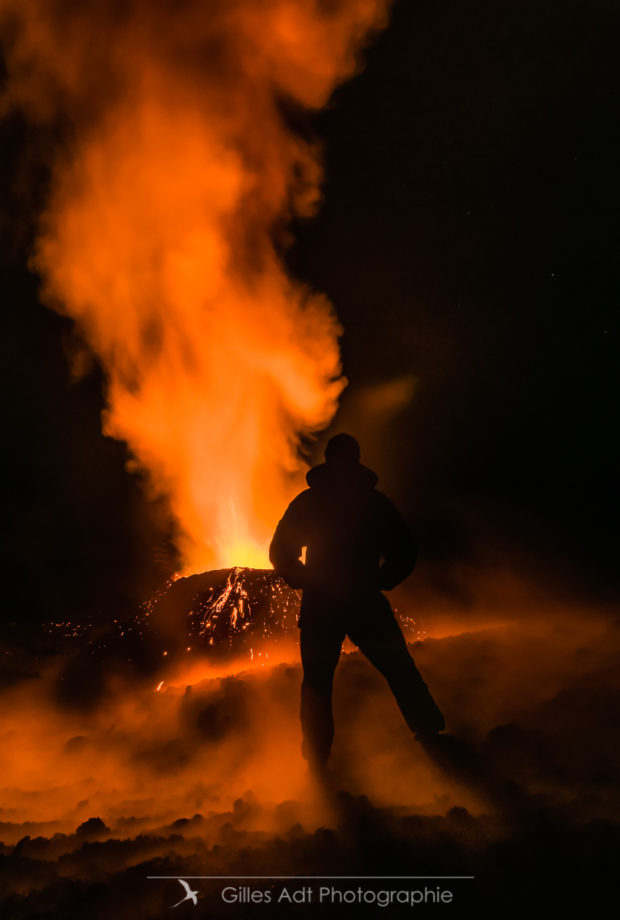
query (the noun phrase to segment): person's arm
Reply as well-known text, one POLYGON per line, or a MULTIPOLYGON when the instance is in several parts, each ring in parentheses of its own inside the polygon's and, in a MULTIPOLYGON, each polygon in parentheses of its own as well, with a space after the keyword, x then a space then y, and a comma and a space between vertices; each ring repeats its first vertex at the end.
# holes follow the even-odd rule
POLYGON ((414 538, 408 526, 396 508, 389 499, 382 496, 384 500, 383 518, 384 517, 382 554, 384 560, 379 570, 380 590, 391 590, 403 581, 414 569, 417 557, 417 550, 414 538))
POLYGON ((289 506, 276 528, 269 550, 269 558, 277 574, 281 576, 291 588, 300 589, 304 587, 305 567, 300 558, 303 546, 301 513, 303 509, 300 495, 289 506))

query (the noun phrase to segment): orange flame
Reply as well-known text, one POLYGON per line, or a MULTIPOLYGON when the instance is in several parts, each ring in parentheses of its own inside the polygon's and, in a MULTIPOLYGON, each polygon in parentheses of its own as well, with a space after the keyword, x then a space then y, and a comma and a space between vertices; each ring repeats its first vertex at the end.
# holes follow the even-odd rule
POLYGON ((172 2, 137 0, 121 5, 101 0, 92 3, 0 0, 0 13, 14 40, 7 53, 10 78, 5 103, 24 106, 32 118, 49 120, 61 115, 72 123, 71 142, 54 162, 52 189, 38 239, 34 263, 43 278, 46 302, 75 319, 81 334, 102 362, 108 380, 104 432, 129 444, 137 467, 148 471, 154 493, 167 495, 179 528, 178 545, 186 568, 266 564, 266 544, 279 515, 302 481, 303 465, 298 453, 299 437, 325 427, 334 415, 342 387, 336 318, 326 299, 288 276, 276 238, 294 215, 311 215, 318 201, 321 175, 318 149, 293 130, 285 113, 323 107, 337 83, 355 72, 359 47, 373 29, 383 26, 387 0, 223 0, 172 2))

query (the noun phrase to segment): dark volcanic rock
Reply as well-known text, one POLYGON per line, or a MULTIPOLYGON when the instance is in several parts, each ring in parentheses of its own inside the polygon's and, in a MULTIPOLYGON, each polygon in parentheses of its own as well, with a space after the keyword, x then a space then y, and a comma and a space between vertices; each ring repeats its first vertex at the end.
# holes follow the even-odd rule
POLYGON ((111 673, 163 678, 182 660, 188 664, 194 656, 218 659, 258 654, 267 645, 271 646, 286 637, 296 637, 300 597, 299 592, 292 590, 273 571, 234 567, 171 580, 132 617, 115 620, 107 627, 71 623, 49 624, 48 632, 57 644, 58 651, 70 653, 57 682, 57 697, 64 705, 90 710, 105 692, 106 676, 111 673))
POLYGON ((204 650, 214 656, 243 652, 263 640, 277 641, 287 635, 296 633, 301 594, 288 587, 284 581, 271 570, 238 568, 213 571, 178 579, 170 584, 161 594, 144 606, 144 625, 161 639, 170 653, 190 647, 204 650))
POLYGON ((109 829, 100 817, 91 817, 78 826, 75 834, 86 837, 97 837, 102 834, 109 833, 109 829))

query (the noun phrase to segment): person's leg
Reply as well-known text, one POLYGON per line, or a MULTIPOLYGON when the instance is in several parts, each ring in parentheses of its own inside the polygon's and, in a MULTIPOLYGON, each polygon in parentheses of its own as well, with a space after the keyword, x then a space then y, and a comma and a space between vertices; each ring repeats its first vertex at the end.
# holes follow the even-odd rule
POLYGON ((303 672, 300 713, 302 732, 302 755, 314 766, 320 767, 325 765, 330 753, 334 731, 332 708, 332 689, 334 673, 340 654, 344 633, 330 629, 320 628, 317 624, 305 625, 300 625, 300 647, 303 672))
POLYGON ((359 624, 354 626, 349 632, 349 636, 367 658, 386 678, 410 730, 421 736, 442 731, 445 727, 444 718, 416 667, 407 647, 406 641, 386 599, 382 598, 383 602, 374 615, 362 617, 359 624))

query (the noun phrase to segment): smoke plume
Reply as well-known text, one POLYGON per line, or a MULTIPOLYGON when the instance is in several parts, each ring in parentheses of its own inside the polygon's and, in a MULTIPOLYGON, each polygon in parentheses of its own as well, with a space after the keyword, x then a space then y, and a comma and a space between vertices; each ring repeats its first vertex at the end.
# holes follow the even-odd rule
POLYGON ((321 177, 320 150, 303 126, 308 114, 326 105, 335 86, 358 70, 360 50, 371 34, 385 24, 386 0, 97 0, 85 5, 74 0, 0 0, 0 15, 8 75, 4 97, 5 111, 19 106, 32 121, 56 125, 61 142, 50 152, 51 184, 32 262, 42 278, 45 303, 75 319, 79 334, 102 363, 107 382, 104 434, 127 441, 137 468, 147 471, 153 494, 166 496, 178 527, 178 546, 186 568, 264 563, 266 541, 285 504, 303 481, 299 439, 325 426, 334 415, 343 385, 338 348, 339 325, 327 299, 289 276, 282 257, 291 218, 312 215, 319 201, 321 177))

